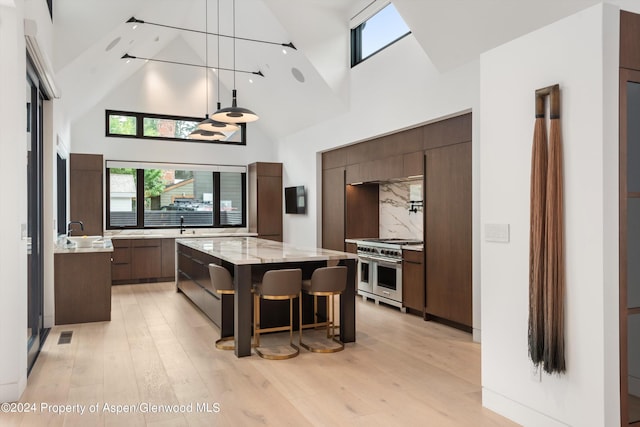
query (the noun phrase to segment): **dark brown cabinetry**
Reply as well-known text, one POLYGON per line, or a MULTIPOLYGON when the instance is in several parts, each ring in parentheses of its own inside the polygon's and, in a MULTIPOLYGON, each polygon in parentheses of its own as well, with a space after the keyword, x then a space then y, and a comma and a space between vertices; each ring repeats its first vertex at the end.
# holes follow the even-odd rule
POLYGON ((415 310, 423 314, 425 306, 425 283, 423 255, 423 251, 403 250, 402 273, 402 281, 403 305, 407 308, 415 310))
POLYGON ((177 253, 178 259, 178 275, 177 280, 179 289, 218 326, 222 329, 222 336, 226 336, 233 335, 233 297, 229 295, 218 295, 212 287, 209 274, 208 267, 208 263, 217 263, 215 258, 185 246, 179 244, 177 253), (223 302, 225 306, 223 322, 223 302))
POLYGON ((335 168, 323 170, 322 183, 322 247, 328 249, 343 251, 345 243, 345 168, 335 168))
POLYGON ((345 238, 377 237, 379 232, 379 184, 362 184, 360 185, 346 185, 346 209, 345 238))
POLYGON ((123 239, 113 239, 112 242, 114 249, 112 257, 113 259, 111 267, 113 283, 123 283, 131 280, 131 240, 123 239))
POLYGON ((82 221, 84 225, 84 230, 82 233, 88 235, 103 235, 103 168, 103 155, 81 154, 72 153, 70 156, 70 220, 78 221, 82 221))
POLYGON ((131 256, 131 276, 133 280, 159 278, 162 274, 162 247, 160 239, 138 239, 132 241, 131 256))
POLYGON ((249 165, 249 232, 258 233, 258 237, 271 240, 282 241, 283 217, 283 206, 282 163, 271 163, 262 162, 249 165))
POLYGON ((114 284, 118 284, 157 281, 170 281, 175 279, 175 239, 171 238, 163 239, 113 239, 114 250, 112 268, 112 280, 114 284))
POLYGON ((55 254, 54 261, 55 325, 101 321, 109 321, 111 309, 111 252, 88 252, 86 253, 67 253, 55 254))
POLYGON ((425 240, 426 262, 426 314, 449 320, 468 327, 472 327, 472 276, 471 157, 471 142, 428 150, 426 156, 426 203, 425 210, 426 236, 425 240))
POLYGON ((406 295, 409 308, 426 311, 425 318, 436 318, 446 320, 463 329, 470 330, 472 322, 471 218, 471 160, 472 114, 466 114, 415 128, 376 138, 324 153, 322 159, 323 176, 322 213, 322 244, 324 248, 344 250, 343 238, 374 237, 378 236, 379 220, 377 207, 364 203, 367 186, 377 186, 376 182, 423 175, 424 201, 424 237, 425 244, 424 279, 426 286, 423 296, 409 285, 406 295), (352 193, 350 189, 360 189, 352 193))
POLYGON ((323 239, 322 248, 345 251, 345 238, 377 237, 379 232, 379 195, 378 184, 345 185, 345 168, 323 170, 323 200, 322 207, 323 239))
POLYGON ((161 239, 162 248, 161 257, 161 277, 166 278, 175 278, 175 257, 176 253, 175 246, 175 239, 169 238, 161 239))

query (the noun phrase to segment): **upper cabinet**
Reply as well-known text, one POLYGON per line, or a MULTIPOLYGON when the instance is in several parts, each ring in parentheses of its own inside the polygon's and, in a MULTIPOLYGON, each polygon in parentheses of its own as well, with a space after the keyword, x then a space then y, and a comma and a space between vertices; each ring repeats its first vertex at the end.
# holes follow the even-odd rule
POLYGON ((84 154, 77 154, 71 153, 70 158, 70 220, 83 222, 84 226, 83 234, 88 235, 103 235, 103 182, 104 164, 102 155, 84 154))
POLYGON ((323 170, 342 167, 346 170, 345 180, 346 184, 356 184, 370 182, 380 182, 424 175, 424 153, 428 150, 471 141, 471 114, 466 114, 419 127, 376 138, 346 147, 323 153, 323 170))

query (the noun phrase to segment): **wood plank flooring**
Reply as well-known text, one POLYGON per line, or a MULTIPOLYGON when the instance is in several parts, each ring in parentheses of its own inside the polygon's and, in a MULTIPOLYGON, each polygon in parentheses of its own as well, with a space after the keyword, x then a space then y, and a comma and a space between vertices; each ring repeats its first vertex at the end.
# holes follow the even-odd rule
MULTIPOLYGON (((406 424, 436 426, 515 426, 511 422, 481 406, 480 365, 480 345, 472 342, 469 334, 385 307, 357 299, 357 343, 347 344, 344 351, 331 354, 315 354, 302 350, 297 358, 279 361, 264 360, 255 355, 237 360, 231 351, 216 350, 214 343, 220 331, 181 294, 175 292, 173 283, 116 286, 112 287, 112 321, 53 327, 28 380, 28 387, 19 402, 35 404, 37 411, 29 413, 0 414, 0 425, 5 426, 228 426, 393 426, 406 424), (74 331, 70 344, 56 344, 61 331, 74 331), (150 405, 174 405, 178 412, 161 411, 150 405), (70 405, 62 415, 52 412, 54 405, 70 405), (134 408, 137 412, 115 414, 116 404, 121 410, 134 408), (85 414, 76 412, 84 406, 85 414)), ((263 345, 289 337, 285 335, 264 337, 263 345)))

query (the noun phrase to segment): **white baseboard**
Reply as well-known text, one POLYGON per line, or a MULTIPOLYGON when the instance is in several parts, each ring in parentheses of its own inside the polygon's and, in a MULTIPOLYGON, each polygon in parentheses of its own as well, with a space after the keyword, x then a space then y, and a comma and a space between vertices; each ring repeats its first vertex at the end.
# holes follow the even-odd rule
POLYGON ((548 427, 566 427, 568 425, 543 414, 533 409, 483 387, 482 392, 482 402, 483 406, 525 427, 543 426, 548 427))
POLYGON ((27 383, 27 379, 26 374, 22 377, 21 377, 19 382, 17 383, 0 384, 0 402, 13 402, 19 400, 26 387, 27 383))
POLYGON ((480 343, 481 341, 481 330, 479 329, 473 328, 472 332, 472 336, 473 342, 480 343))

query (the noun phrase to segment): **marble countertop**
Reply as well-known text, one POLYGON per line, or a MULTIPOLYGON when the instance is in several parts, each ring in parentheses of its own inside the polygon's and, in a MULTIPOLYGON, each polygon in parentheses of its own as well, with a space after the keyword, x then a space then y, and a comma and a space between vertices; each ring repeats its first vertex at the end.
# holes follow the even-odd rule
POLYGON ((79 248, 57 248, 59 247, 54 248, 54 254, 71 254, 86 253, 109 252, 113 252, 114 250, 112 246, 108 247, 101 247, 79 248))
POLYGON ((225 238, 178 238, 176 242, 236 265, 249 264, 260 264, 286 262, 295 262, 318 261, 350 259, 357 259, 357 255, 349 253, 318 248, 300 247, 285 243, 252 237, 236 237, 225 238))

